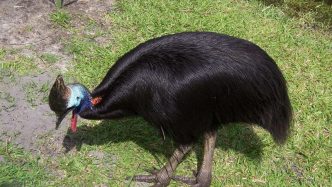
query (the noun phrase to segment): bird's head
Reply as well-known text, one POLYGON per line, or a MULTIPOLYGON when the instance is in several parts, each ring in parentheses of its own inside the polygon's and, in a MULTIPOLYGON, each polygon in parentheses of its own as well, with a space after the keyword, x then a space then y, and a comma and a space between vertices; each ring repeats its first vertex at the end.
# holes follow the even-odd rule
POLYGON ((72 111, 72 115, 71 128, 73 132, 76 132, 77 116, 82 111, 88 108, 92 108, 90 93, 88 89, 84 86, 78 83, 74 84, 65 85, 64 81, 61 75, 59 75, 56 80, 50 92, 49 99, 49 105, 51 110, 55 112, 57 116, 56 129, 58 128, 61 122, 70 111, 72 111))

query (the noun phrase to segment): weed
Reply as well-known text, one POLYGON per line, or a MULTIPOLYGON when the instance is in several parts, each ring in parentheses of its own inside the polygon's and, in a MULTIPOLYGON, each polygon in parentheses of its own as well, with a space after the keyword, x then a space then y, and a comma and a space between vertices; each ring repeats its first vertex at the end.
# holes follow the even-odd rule
POLYGON ((50 88, 49 82, 45 83, 41 85, 37 85, 34 81, 31 81, 23 86, 23 90, 24 90, 27 102, 33 107, 37 106, 42 103, 46 103, 48 102, 49 86, 50 88))
POLYGON ((61 9, 63 5, 62 2, 64 0, 55 0, 55 5, 57 9, 61 9))
MULTIPOLYGON (((6 60, 0 61, 0 72, 4 72, 2 73, 9 72, 7 71, 14 73, 12 74, 25 75, 35 73, 39 70, 34 62, 34 59, 26 56, 20 55, 14 55, 14 58, 6 60)), ((1 78, 1 74, 0 76, 1 78)))
POLYGON ((3 99, 10 103, 11 103, 15 102, 15 98, 8 93, 6 92, 0 92, 0 99, 3 99))
POLYGON ((40 58, 45 62, 52 64, 56 63, 58 61, 58 57, 56 55, 49 53, 45 53, 41 55, 40 58))
POLYGON ((50 15, 50 17, 51 21, 57 25, 62 26, 60 27, 68 28, 70 24, 70 18, 71 20, 69 13, 65 12, 67 11, 61 10, 56 10, 55 12, 50 15))
POLYGON ((0 101, 2 102, 2 106, 0 108, 0 112, 3 109, 7 111, 11 111, 16 105, 16 99, 8 93, 6 92, 0 91, 0 101))
POLYGON ((314 1, 302 0, 260 0, 263 2, 268 5, 272 5, 275 6, 280 7, 283 12, 292 17, 296 17, 300 20, 304 21, 303 25, 307 27, 314 28, 318 28, 316 27, 322 28, 327 30, 332 28, 332 1, 330 0, 318 0, 314 1))
POLYGON ((42 85, 41 86, 39 90, 39 94, 43 95, 42 96, 42 100, 40 100, 44 103, 48 103, 48 96, 50 87, 50 83, 48 82, 46 83, 45 83, 42 85))
POLYGON ((0 155, 4 158, 5 162, 0 162, 0 186, 45 186, 46 184, 50 184, 50 179, 46 172, 44 167, 40 165, 38 159, 31 154, 27 153, 21 149, 16 148, 12 144, 6 143, 0 141, 0 155))
POLYGON ((37 84, 35 82, 31 81, 31 82, 23 86, 23 88, 25 92, 27 102, 31 104, 32 107, 33 105, 33 107, 38 105, 40 103, 37 103, 37 99, 38 97, 36 89, 37 91, 37 84))
POLYGON ((0 48, 0 61, 4 60, 4 58, 6 54, 6 53, 5 49, 0 48))

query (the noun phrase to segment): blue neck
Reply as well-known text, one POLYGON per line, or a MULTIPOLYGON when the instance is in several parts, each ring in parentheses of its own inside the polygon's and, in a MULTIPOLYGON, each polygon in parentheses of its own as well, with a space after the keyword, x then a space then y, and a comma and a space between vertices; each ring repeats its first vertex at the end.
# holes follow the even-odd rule
POLYGON ((90 96, 86 96, 88 97, 83 97, 85 98, 81 101, 81 105, 80 105, 74 109, 74 113, 79 114, 83 111, 87 109, 92 108, 92 104, 91 101, 90 96))
POLYGON ((68 103, 68 107, 73 107, 74 105, 75 109, 72 111, 76 114, 80 114, 83 111, 87 109, 91 109, 92 107, 91 98, 90 93, 87 88, 80 84, 76 84, 69 85, 70 90, 71 88, 71 94, 68 103))

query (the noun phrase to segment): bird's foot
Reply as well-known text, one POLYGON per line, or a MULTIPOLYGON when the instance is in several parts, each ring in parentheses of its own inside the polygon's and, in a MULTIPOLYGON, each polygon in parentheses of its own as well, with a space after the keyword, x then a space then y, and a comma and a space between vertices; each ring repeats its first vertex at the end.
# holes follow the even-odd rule
POLYGON ((205 181, 207 180, 200 181, 197 177, 193 177, 179 176, 173 176, 172 179, 178 181, 179 181, 186 184, 191 186, 192 187, 209 187, 210 185, 210 181, 205 181))
POLYGON ((164 174, 166 173, 162 170, 158 170, 154 168, 148 171, 151 174, 149 175, 136 175, 132 177, 132 180, 135 181, 139 182, 154 183, 152 186, 155 187, 166 187, 170 182, 171 178, 167 175, 164 174))
POLYGON ((197 183, 197 178, 196 180, 197 172, 196 170, 191 171, 193 172, 193 177, 183 176, 176 176, 178 175, 172 176, 172 179, 178 181, 189 185, 193 185, 197 183))
POLYGON ((161 170, 156 169, 158 168, 153 167, 150 169, 145 169, 145 171, 152 175, 157 175, 157 173, 161 170))
POLYGON ((172 179, 178 181, 179 181, 186 184, 191 185, 195 185, 197 183, 196 178, 196 177, 179 176, 178 176, 173 176, 172 179))
POLYGON ((194 175, 193 177, 181 176, 173 176, 172 179, 190 185, 192 187, 206 187, 210 186, 211 180, 211 179, 210 175, 206 174, 197 174, 197 172, 193 171, 194 175))

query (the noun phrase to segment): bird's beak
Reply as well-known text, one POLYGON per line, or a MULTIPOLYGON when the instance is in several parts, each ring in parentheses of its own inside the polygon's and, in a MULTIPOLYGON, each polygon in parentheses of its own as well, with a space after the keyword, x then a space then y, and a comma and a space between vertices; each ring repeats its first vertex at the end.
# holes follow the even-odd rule
POLYGON ((55 127, 56 131, 59 127, 59 126, 68 113, 74 109, 74 107, 72 107, 67 109, 61 114, 59 114, 57 115, 56 128, 55 127))

